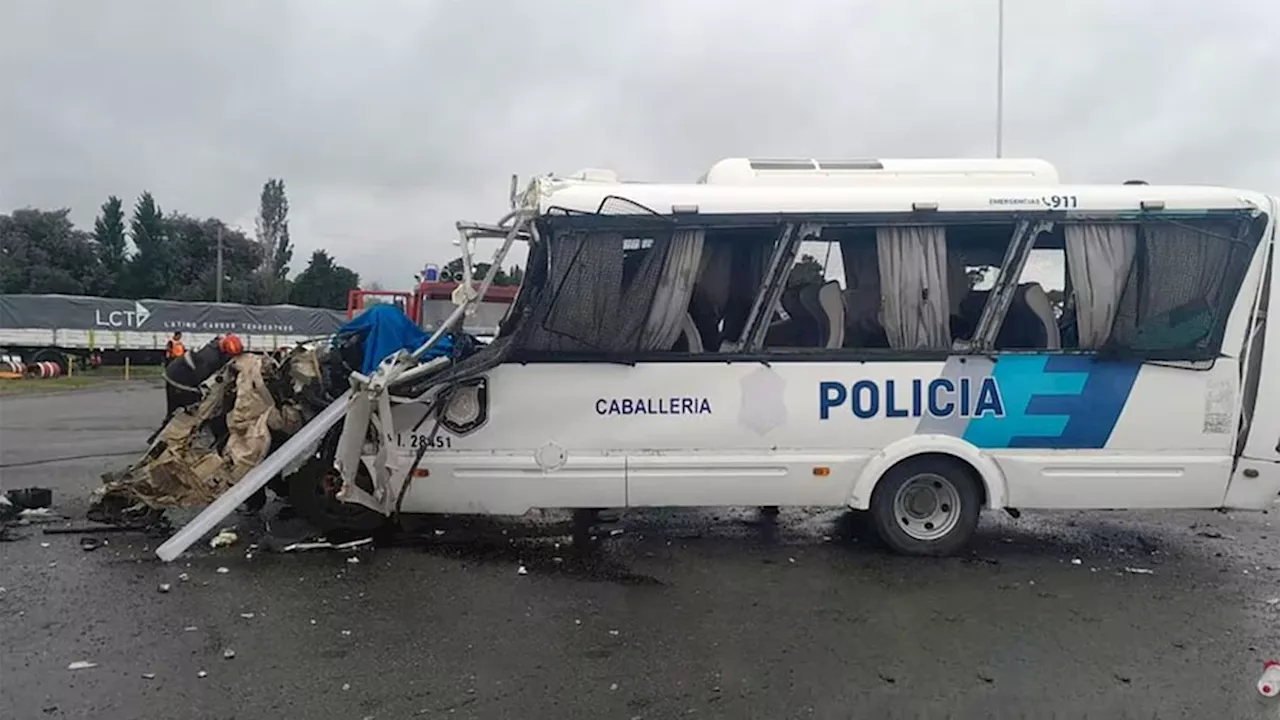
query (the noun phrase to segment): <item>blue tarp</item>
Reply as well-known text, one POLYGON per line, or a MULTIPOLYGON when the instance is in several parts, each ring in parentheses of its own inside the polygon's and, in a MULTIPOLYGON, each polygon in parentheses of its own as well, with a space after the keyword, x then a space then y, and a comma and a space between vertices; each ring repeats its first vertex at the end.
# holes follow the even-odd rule
MULTIPOLYGON (((378 304, 369 308, 342 326, 337 333, 341 336, 355 334, 364 337, 364 354, 361 372, 365 375, 371 375, 383 360, 400 350, 414 350, 428 339, 429 335, 410 320, 399 307, 388 304, 378 304)), ((430 349, 424 359, 450 354, 452 350, 452 339, 446 334, 430 349)))

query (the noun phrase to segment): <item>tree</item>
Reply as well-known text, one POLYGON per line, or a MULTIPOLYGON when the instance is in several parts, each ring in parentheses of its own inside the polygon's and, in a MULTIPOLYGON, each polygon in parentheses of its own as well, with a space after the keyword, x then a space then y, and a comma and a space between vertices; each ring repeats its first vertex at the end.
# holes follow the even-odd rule
POLYGON ((27 208, 0 217, 0 293, 53 293, 79 295, 101 293, 107 281, 96 247, 88 234, 75 228, 69 218, 69 209, 46 211, 27 208))
POLYGON ((257 272, 261 265, 261 246, 241 232, 228 227, 216 218, 198 219, 179 213, 171 213, 163 218, 162 225, 171 262, 165 290, 159 298, 189 301, 214 301, 217 295, 217 256, 218 238, 221 233, 223 252, 223 302, 254 303, 269 302, 264 296, 262 279, 257 272))
POLYGON ((128 252, 125 221, 121 199, 113 195, 101 207, 101 214, 95 219, 93 237, 96 242, 97 255, 106 276, 105 291, 114 296, 124 293, 127 279, 125 274, 128 260, 128 252))
POLYGON ((822 284, 825 280, 825 271, 823 266, 813 255, 803 254, 798 262, 794 265, 788 278, 788 287, 811 284, 822 284))
POLYGON ((171 252, 166 246, 162 212, 150 192, 143 192, 136 203, 130 225, 132 240, 138 252, 128 262, 128 293, 133 298, 160 297, 168 290, 173 261, 171 252))
POLYGON ((256 232, 257 240, 262 249, 263 273, 280 280, 287 278, 293 253, 289 232, 288 217, 289 206, 283 179, 270 179, 264 184, 260 197, 260 208, 256 223, 256 232))
POLYGON ((359 275, 353 271, 335 263, 330 255, 324 250, 316 250, 312 255, 308 265, 294 280, 290 294, 290 302, 303 306, 346 309, 349 290, 359 288, 359 275))

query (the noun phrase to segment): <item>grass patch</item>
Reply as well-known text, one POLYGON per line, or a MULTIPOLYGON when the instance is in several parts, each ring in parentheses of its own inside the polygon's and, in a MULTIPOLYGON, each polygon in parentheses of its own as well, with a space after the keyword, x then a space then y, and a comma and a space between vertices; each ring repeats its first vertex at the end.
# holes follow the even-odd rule
MULTIPOLYGON (((124 379, 124 366, 103 366, 95 369, 80 371, 75 371, 74 376, 97 377, 105 379, 124 379)), ((163 372, 163 366, 155 365, 130 366, 129 375, 130 379, 147 378, 160 378, 163 372)))
MULTIPOLYGON (((75 372, 70 376, 43 379, 27 377, 16 379, 0 378, 0 396, 8 396, 74 390, 125 381, 124 366, 111 366, 75 372)), ((162 376, 163 368, 159 366, 135 366, 130 368, 128 377, 129 381, 138 380, 158 380, 162 376)))
POLYGON ((107 378, 97 378, 90 376, 74 376, 43 379, 24 378, 18 379, 0 379, 0 396, 7 396, 86 388, 107 382, 107 378))

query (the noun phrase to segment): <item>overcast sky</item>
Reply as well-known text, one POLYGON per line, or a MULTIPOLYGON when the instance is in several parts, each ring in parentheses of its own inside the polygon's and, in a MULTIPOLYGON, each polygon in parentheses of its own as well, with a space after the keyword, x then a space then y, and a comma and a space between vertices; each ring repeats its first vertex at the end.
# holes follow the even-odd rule
MULTIPOLYGON (((86 227, 109 193, 132 199, 149 188, 164 209, 224 218, 251 231, 260 186, 269 176, 286 179, 297 269, 318 246, 387 288, 408 285, 415 267, 452 257, 455 219, 494 221, 505 209, 509 176, 607 166, 638 179, 692 181, 720 157, 752 155, 850 157, 989 156, 994 153, 996 0, 612 0, 505 2, 497 0, 192 0, 0 0, 0 212, 23 206, 69 207, 86 227)), ((1066 181, 1204 182, 1280 193, 1280 4, 1271 0, 1006 0, 1005 156, 1040 156, 1055 163, 1066 181)))

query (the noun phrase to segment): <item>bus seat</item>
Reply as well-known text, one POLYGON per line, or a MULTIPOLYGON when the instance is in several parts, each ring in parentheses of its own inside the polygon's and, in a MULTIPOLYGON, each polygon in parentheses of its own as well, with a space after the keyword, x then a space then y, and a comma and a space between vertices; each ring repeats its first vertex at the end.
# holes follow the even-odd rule
POLYGON ((800 288, 799 297, 805 316, 801 338, 800 347, 826 347, 829 331, 824 311, 819 300, 820 291, 822 286, 818 284, 806 284, 800 288))
POLYGON ((787 319, 771 322, 766 337, 766 345, 773 347, 804 347, 812 345, 812 339, 816 320, 802 299, 805 286, 797 286, 785 288, 780 299, 781 308, 787 315, 787 319))
POLYGON ((1015 302, 1020 302, 1034 314, 1044 326, 1046 338, 1045 348, 1052 350, 1061 349, 1061 340, 1059 326, 1050 301, 1047 294, 1039 283, 1032 282, 1020 285, 1015 295, 1015 302))
POLYGON ((780 300, 781 307, 786 313, 791 320, 798 321, 806 315, 800 296, 803 286, 796 285, 786 288, 781 295, 780 300))
POLYGON ((704 346, 701 333, 691 313, 686 313, 681 324, 681 330, 684 337, 687 351, 691 353, 702 353, 704 350, 704 346))
POLYGON ((829 348, 839 348, 843 346, 845 330, 845 310, 843 294, 839 282, 832 280, 823 284, 817 291, 817 301, 821 311, 820 321, 825 323, 827 328, 825 332, 826 340, 824 347, 829 348))

